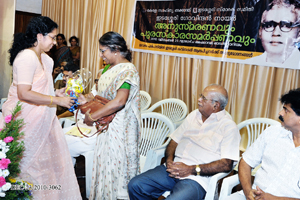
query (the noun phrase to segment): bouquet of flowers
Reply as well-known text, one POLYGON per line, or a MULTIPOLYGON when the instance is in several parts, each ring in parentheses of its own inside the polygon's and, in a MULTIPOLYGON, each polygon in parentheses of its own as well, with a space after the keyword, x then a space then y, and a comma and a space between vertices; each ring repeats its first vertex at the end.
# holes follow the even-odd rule
POLYGON ((32 186, 30 183, 20 180, 16 180, 17 175, 20 173, 19 163, 21 160, 23 153, 25 149, 23 140, 22 143, 18 141, 20 137, 25 133, 19 132, 20 128, 24 125, 23 119, 16 119, 16 117, 21 108, 20 102, 18 102, 16 106, 11 115, 5 116, 5 123, 3 129, 0 129, 0 199, 2 198, 11 200, 20 199, 32 199, 31 190, 32 192, 32 186))
POLYGON ((83 93, 84 90, 91 80, 91 76, 92 76, 91 72, 84 68, 81 68, 83 69, 77 71, 73 74, 73 78, 69 78, 67 82, 67 88, 65 92, 67 96, 74 97, 76 98, 75 103, 69 110, 71 112, 72 112, 76 109, 79 104, 77 100, 78 96, 79 93, 83 93))

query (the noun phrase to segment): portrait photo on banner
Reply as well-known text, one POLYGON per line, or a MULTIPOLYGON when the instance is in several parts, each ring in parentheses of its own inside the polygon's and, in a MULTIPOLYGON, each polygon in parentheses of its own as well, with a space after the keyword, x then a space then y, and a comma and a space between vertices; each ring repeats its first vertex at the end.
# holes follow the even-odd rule
POLYGON ((254 1, 248 0, 203 0, 197 1, 189 0, 159 1, 137 0, 135 14, 131 43, 131 50, 136 51, 184 57, 196 58, 241 63, 255 65, 295 69, 300 69, 300 54, 299 50, 300 44, 300 2, 293 0, 258 0, 254 1))

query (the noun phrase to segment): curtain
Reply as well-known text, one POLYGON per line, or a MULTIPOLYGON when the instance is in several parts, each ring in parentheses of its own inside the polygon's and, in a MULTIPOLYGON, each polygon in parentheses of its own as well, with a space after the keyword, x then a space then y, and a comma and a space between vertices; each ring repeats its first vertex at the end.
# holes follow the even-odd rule
MULTIPOLYGON (((198 107, 197 100, 203 89, 208 85, 214 83, 221 84, 227 89, 229 96, 228 104, 225 109, 232 115, 233 120, 237 123, 250 118, 257 117, 265 117, 277 119, 282 106, 278 100, 283 93, 300 86, 299 74, 299 70, 250 65, 217 61, 161 55, 137 52, 133 52, 133 62, 139 71, 141 83, 141 90, 144 90, 150 94, 152 98, 152 104, 160 100, 167 98, 178 98, 184 101, 187 105, 190 112, 198 107)), ((98 70, 103 67, 99 54, 98 39, 106 32, 111 31, 115 31, 121 34, 130 46, 132 28, 134 16, 135 0, 43 0, 42 15, 48 16, 59 24, 59 32, 65 34, 66 38, 75 35, 80 38, 81 53, 80 64, 81 68, 88 68, 93 74, 92 81, 96 77, 98 70)))

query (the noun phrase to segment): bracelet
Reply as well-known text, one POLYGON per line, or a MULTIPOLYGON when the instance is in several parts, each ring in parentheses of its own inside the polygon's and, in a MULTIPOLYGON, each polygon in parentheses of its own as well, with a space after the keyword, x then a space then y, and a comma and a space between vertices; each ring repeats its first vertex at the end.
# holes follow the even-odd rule
POLYGON ((92 118, 90 112, 89 114, 89 118, 93 121, 97 121, 97 119, 94 119, 92 118))
POLYGON ((52 105, 53 101, 53 97, 50 95, 49 95, 51 99, 51 101, 49 105, 49 106, 52 105))

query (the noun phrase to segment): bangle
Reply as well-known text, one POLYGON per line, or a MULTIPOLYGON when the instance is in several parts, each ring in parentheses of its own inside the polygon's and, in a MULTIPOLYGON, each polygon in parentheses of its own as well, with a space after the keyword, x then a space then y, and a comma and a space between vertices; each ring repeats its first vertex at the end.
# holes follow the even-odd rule
POLYGON ((51 100, 49 106, 52 105, 53 101, 53 97, 50 95, 51 100))
POLYGON ((97 121, 97 119, 94 119, 92 118, 90 112, 89 114, 89 118, 93 121, 97 121))

